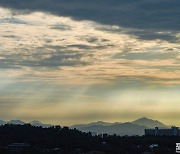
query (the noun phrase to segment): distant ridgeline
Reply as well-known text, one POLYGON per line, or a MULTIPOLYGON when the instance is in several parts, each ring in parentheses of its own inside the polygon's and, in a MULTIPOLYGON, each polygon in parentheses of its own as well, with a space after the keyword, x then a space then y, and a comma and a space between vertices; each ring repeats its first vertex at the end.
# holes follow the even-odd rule
POLYGON ((149 136, 180 136, 180 129, 177 127, 174 126, 169 129, 161 129, 163 128, 159 129, 158 127, 155 127, 155 129, 145 129, 145 135, 147 136, 151 135, 149 136))
POLYGON ((20 120, 14 120, 6 121, 0 120, 0 125, 10 124, 14 125, 18 125, 31 124, 33 126, 40 126, 44 128, 47 128, 53 126, 50 124, 44 124, 39 121, 35 120, 28 123, 25 122, 20 120))
MULTIPOLYGON (((87 132, 85 133, 91 132, 92 135, 107 134, 112 135, 114 134, 122 136, 126 135, 130 136, 134 136, 136 135, 141 136, 145 135, 145 129, 152 129, 156 127, 161 128, 169 128, 168 126, 164 124, 159 121, 151 119, 149 119, 145 117, 129 122, 111 122, 113 123, 100 121, 84 124, 80 124, 71 126, 69 127, 73 129, 75 128, 82 132, 87 132)), ((27 124, 27 123, 20 120, 16 120, 4 121, 0 120, 0 125, 9 124, 18 125, 22 125, 27 124)), ((54 125, 48 124, 44 124, 36 120, 28 123, 32 125, 33 126, 40 126, 44 128, 52 127, 54 125)))

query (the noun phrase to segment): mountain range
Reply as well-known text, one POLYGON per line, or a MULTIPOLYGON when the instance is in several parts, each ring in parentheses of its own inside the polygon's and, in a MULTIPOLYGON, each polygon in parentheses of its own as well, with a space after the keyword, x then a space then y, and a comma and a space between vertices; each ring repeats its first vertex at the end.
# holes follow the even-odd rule
MULTIPOLYGON (((105 133, 109 134, 126 135, 132 136, 133 135, 144 135, 144 131, 145 129, 158 127, 161 128, 168 128, 168 126, 156 120, 149 119, 149 118, 144 117, 139 119, 138 119, 131 122, 123 122, 125 123, 117 122, 114 123, 99 121, 86 124, 80 124, 71 126, 69 127, 73 129, 75 128, 83 132, 90 132, 93 134, 103 134, 105 133)), ((0 125, 8 124, 21 125, 26 124, 26 123, 20 120, 14 120, 6 121, 0 120, 0 125)), ((38 121, 35 120, 28 123, 34 126, 40 126, 45 128, 53 126, 54 125, 48 124, 44 124, 38 121)))
POLYGON ((104 122, 100 121, 87 124, 83 124, 75 125, 71 126, 71 128, 75 128, 81 131, 86 132, 91 132, 94 134, 100 134, 105 133, 110 134, 127 135, 144 135, 144 131, 145 129, 158 127, 163 128, 169 128, 166 125, 156 120, 149 119, 145 117, 141 118, 131 122, 120 123, 118 122, 112 123, 104 122))
MULTIPOLYGON (((9 124, 18 125, 20 125, 29 124, 20 120, 14 120, 6 121, 0 120, 0 125, 9 124)), ((50 127, 54 125, 48 124, 44 124, 38 121, 35 120, 28 123, 34 126, 40 126, 44 128, 50 127)))

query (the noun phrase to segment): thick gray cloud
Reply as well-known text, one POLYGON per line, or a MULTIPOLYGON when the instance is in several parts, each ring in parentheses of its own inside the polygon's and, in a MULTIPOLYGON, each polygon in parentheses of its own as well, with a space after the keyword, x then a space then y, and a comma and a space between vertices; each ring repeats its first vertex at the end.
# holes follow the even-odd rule
POLYGON ((43 50, 43 54, 42 52, 39 51, 41 50, 35 49, 38 51, 33 54, 31 55, 32 54, 23 53, 10 55, 6 54, 7 55, 1 54, 0 55, 2 57, 4 58, 2 59, 0 59, 0 69, 17 69, 23 67, 21 66, 39 67, 44 67, 55 68, 59 66, 71 66, 80 65, 84 65, 87 63, 80 60, 83 56, 85 54, 81 53, 78 53, 78 51, 68 51, 66 48, 66 51, 61 51, 61 47, 55 46, 49 46, 50 48, 60 50, 60 51, 56 51, 56 53, 48 53, 48 50, 47 52, 45 47, 43 50), (24 60, 25 57, 27 57, 30 56, 37 59, 34 59, 24 60), (42 57, 47 54, 51 54, 51 56, 47 58, 42 58, 42 57))
MULTIPOLYGON (((80 20, 91 20, 99 22, 105 24, 115 25, 132 28, 138 29, 163 31, 163 30, 174 31, 179 31, 180 21, 180 0, 158 0, 154 1, 148 0, 92 0, 75 0, 77 1, 71 0, 34 0, 28 1, 16 0, 10 1, 12 0, 0 0, 0 6, 19 10, 21 12, 25 12, 27 13, 33 11, 45 11, 54 14, 62 16, 69 16, 75 19, 80 20)), ((153 35, 142 35, 142 33, 135 33, 142 38, 147 39, 151 39, 155 37, 162 39, 168 39, 169 36, 172 39, 168 34, 164 35, 160 34, 153 35)))
MULTIPOLYGON (((21 9, 18 11, 0 8, 1 14, 1 34, 0 66, 2 77, 7 76, 7 74, 13 78, 19 78, 23 77, 32 80, 44 79, 44 81, 51 81, 68 84, 74 84, 76 85, 84 83, 89 85, 93 84, 106 83, 116 81, 119 79, 123 82, 130 80, 126 77, 131 77, 135 80, 145 75, 153 82, 152 78, 161 78, 164 76, 174 82, 176 78, 179 78, 179 44, 178 42, 179 34, 172 30, 168 31, 162 29, 158 31, 145 28, 129 28, 113 25, 98 24, 97 22, 72 20, 71 18, 60 15, 60 17, 41 12, 36 12, 25 14, 19 14, 20 10, 22 13, 27 12, 21 9), (172 38, 177 36, 177 42, 172 38), (15 22, 11 22, 12 18, 15 22), (14 72, 10 74, 6 72, 14 72), (167 40, 169 42, 162 40, 163 39, 167 40), (122 80, 122 75, 125 77, 122 80), (158 37, 162 39, 157 40, 158 37)), ((135 2, 131 2, 132 6, 135 7, 135 2)), ((85 3, 79 3, 79 8, 85 3)), ((67 9, 72 9, 69 5, 67 9)), ((110 19, 109 23, 113 24, 110 19)), ((67 4, 71 4, 69 0, 67 4)), ((123 9, 127 10, 127 6, 123 9)), ((167 84, 173 84, 169 82, 169 80, 167 84)), ((24 6, 26 4, 20 3, 24 6)), ((178 80, 175 84, 179 83, 178 80)))

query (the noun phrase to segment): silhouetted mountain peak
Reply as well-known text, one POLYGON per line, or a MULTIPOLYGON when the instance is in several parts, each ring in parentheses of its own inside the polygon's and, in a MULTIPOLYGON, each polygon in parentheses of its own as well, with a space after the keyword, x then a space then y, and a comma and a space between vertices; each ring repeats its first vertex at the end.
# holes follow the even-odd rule
POLYGON ((20 120, 11 120, 6 123, 13 124, 17 124, 20 125, 18 124, 22 125, 26 123, 20 120))
POLYGON ((34 124, 42 124, 40 121, 34 120, 29 123, 31 124, 33 125, 34 124))
POLYGON ((138 119, 134 121, 131 122, 134 124, 136 124, 141 126, 145 126, 150 128, 159 127, 167 127, 167 126, 160 122, 156 120, 151 119, 144 117, 139 119, 138 119))
MULTIPOLYGON (((139 120, 141 119, 141 120, 153 120, 146 117, 142 117, 142 118, 140 118, 139 120)), ((138 119, 137 119, 138 120, 138 119)))
MULTIPOLYGON (((7 121, 0 120, 0 125, 8 124, 19 125, 23 125, 27 123, 20 120, 12 120, 5 122, 7 121)), ((32 121, 28 123, 34 126, 40 126, 46 128, 53 126, 50 124, 44 124, 39 121, 35 120, 32 121)))
POLYGON ((115 123, 112 125, 107 126, 99 125, 88 125, 90 126, 85 125, 81 127, 77 128, 81 131, 85 132, 89 132, 89 131, 94 133, 101 134, 105 133, 110 134, 127 135, 144 135, 144 129, 148 128, 144 126, 141 126, 134 124, 130 122, 126 122, 124 123, 115 123))
POLYGON ((46 128, 50 127, 51 126, 53 125, 49 124, 44 124, 39 121, 35 120, 34 120, 30 122, 31 125, 36 126, 40 126, 46 128))
POLYGON ((156 120, 149 119, 149 118, 144 117, 142 118, 141 118, 131 122, 126 122, 122 123, 118 122, 113 123, 109 123, 101 121, 93 122, 88 124, 84 124, 76 125, 72 126, 72 128, 76 128, 80 130, 80 131, 87 132, 96 132, 97 134, 106 133, 111 134, 128 135, 143 135, 144 133, 144 129, 149 128, 153 128, 157 126, 158 127, 167 127, 167 126, 160 122, 156 120))
POLYGON ((6 124, 6 122, 2 120, 0 120, 0 125, 2 125, 6 124))
POLYGON ((71 126, 71 128, 78 128, 76 129, 83 127, 97 126, 109 126, 115 124, 113 123, 106 122, 100 121, 96 121, 98 122, 92 122, 88 124, 79 124, 71 126))

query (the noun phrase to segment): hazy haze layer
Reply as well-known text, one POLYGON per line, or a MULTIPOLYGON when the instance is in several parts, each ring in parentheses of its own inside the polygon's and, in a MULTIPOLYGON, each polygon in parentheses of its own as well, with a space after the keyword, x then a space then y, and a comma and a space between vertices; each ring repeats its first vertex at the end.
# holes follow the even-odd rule
MULTIPOLYGON (((100 8, 98 0, 96 8, 92 9, 95 3, 91 2, 88 9, 84 2, 79 0, 76 4, 71 1, 58 3, 62 8, 53 11, 56 1, 52 1, 51 5, 36 5, 38 8, 33 8, 34 2, 25 4, 17 0, 15 5, 9 1, 4 2, 0 0, 0 110, 0 116, 2 120, 19 119, 26 121, 36 119, 47 123, 67 125, 102 120, 111 122, 116 121, 128 121, 145 116, 157 119, 167 124, 180 125, 179 117, 180 103, 179 90, 180 92, 180 31, 178 26, 180 22, 178 15, 180 10, 176 4, 176 0, 168 7, 169 1, 158 1, 148 6, 149 0, 143 3, 140 0, 136 3, 119 1, 113 0, 113 2, 107 10, 108 0, 106 0, 100 8), (132 9, 147 13, 139 18, 134 15, 134 21, 133 21, 132 9), (91 14, 95 10, 95 17, 91 14), (124 20, 129 16, 129 21, 124 20), (87 14, 79 13, 87 11, 87 14), (84 6, 86 10, 81 10, 84 6), (120 16, 119 11, 123 11, 120 16), (156 19, 159 23, 155 24, 156 19), (155 14, 159 15, 154 18, 155 14)), ((51 3, 47 0, 47 4, 51 3)))

